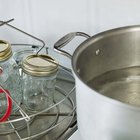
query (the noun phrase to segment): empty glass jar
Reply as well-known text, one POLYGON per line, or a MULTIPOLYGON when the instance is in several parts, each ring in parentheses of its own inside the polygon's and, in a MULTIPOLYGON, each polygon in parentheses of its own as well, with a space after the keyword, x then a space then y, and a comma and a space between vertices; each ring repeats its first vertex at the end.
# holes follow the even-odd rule
POLYGON ((58 63, 51 57, 47 55, 29 55, 22 61, 21 66, 23 72, 22 73, 22 81, 23 99, 23 103, 28 111, 36 112, 37 111, 41 111, 47 108, 53 104, 53 95, 55 91, 56 74, 57 74, 58 67, 58 63))
MULTIPOLYGON (((13 60, 11 45, 7 42, 3 40, 0 40, 0 86, 1 84, 0 90, 2 90, 3 91, 2 86, 6 92, 7 91, 11 97, 15 100, 18 105, 20 105, 21 101, 21 92, 20 77, 17 64, 16 63, 14 59, 13 60)), ((6 99, 3 94, 0 94, 0 112, 4 113, 7 109, 7 103, 6 99)), ((12 100, 12 112, 15 112, 18 108, 18 107, 12 100)))
POLYGON ((13 53, 13 58, 14 58, 16 62, 19 66, 20 67, 22 60, 29 55, 34 54, 36 54, 39 48, 38 46, 23 45, 21 45, 17 46, 21 49, 14 50, 16 51, 13 53))

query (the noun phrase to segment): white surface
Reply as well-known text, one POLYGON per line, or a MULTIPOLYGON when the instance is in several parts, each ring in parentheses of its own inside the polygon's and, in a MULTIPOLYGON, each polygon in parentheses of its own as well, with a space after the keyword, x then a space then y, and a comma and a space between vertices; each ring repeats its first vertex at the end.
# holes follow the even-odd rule
POLYGON ((79 132, 78 134, 78 130, 67 140, 81 140, 80 137, 79 132))
MULTIPOLYGON (((70 32, 77 31, 82 31, 92 35, 105 30, 122 26, 140 24, 140 7, 139 9, 140 1, 138 0, 57 0, 22 0, 24 1, 18 0, 1 0, 0 9, 0 20, 8 20, 12 18, 16 19, 11 23, 11 24, 16 26, 21 29, 45 41, 46 45, 47 46, 52 48, 55 42, 59 39, 64 35, 70 32)), ((39 43, 34 40, 14 31, 6 26, 0 27, 0 39, 4 39, 11 43, 39 43)), ((78 43, 74 42, 64 48, 71 52, 72 52, 79 42, 78 43)), ((66 65, 70 62, 64 57, 59 59, 62 60, 62 64, 66 65)), ((75 39, 76 41, 80 39, 75 39)))
MULTIPOLYGON (((28 32, 45 41, 47 47, 53 47, 54 43, 64 35, 70 32, 77 31, 82 31, 92 35, 105 30, 122 26, 130 25, 135 24, 140 24, 140 7, 139 9, 140 1, 138 0, 98 0, 58 0, 60 1, 52 0, 25 0, 21 1, 17 0, 9 1, 11 0, 1 0, 0 11, 0 20, 7 20, 11 18, 16 18, 11 24, 16 26, 28 32)), ((5 26, 0 29, 0 38, 5 39, 11 43, 33 43, 40 44, 34 40, 16 32, 15 31, 13 35, 13 30, 9 29, 10 28, 5 26)), ((73 51, 81 41, 80 42, 78 37, 76 40, 65 48, 68 51, 73 52, 73 51), (78 43, 74 43, 78 41, 78 43)), ((68 63, 68 61, 63 58, 63 64, 68 63)))

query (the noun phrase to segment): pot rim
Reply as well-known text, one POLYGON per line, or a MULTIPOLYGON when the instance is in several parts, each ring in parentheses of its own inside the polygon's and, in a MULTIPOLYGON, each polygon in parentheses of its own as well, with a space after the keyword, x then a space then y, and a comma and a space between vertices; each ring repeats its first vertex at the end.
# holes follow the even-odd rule
POLYGON ((100 97, 98 98, 103 98, 101 99, 106 100, 110 102, 111 103, 121 106, 121 107, 129 109, 134 110, 140 111, 140 106, 137 106, 125 103, 112 98, 111 98, 99 93, 99 92, 87 85, 85 81, 80 77, 76 68, 76 62, 78 58, 78 57, 82 51, 83 52, 86 48, 86 46, 90 46, 89 45, 94 43, 104 38, 104 37, 108 37, 114 35, 122 33, 127 32, 133 31, 140 30, 140 25, 130 25, 132 26, 127 26, 116 28, 101 32, 87 39, 78 46, 75 50, 72 56, 71 63, 72 63, 72 67, 74 74, 78 79, 79 80, 88 88, 92 91, 94 91, 94 95, 100 97))

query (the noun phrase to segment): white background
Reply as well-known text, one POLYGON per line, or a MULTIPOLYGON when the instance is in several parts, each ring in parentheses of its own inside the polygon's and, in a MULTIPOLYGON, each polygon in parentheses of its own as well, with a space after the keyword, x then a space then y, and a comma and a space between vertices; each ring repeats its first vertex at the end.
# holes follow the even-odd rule
MULTIPOLYGON (((47 47, 51 47, 52 48, 55 42, 67 33, 75 31, 81 31, 91 35, 97 34, 99 32, 113 28, 129 25, 140 24, 140 1, 138 0, 81 0, 0 0, 0 20, 8 20, 12 18, 16 19, 11 23, 11 24, 45 41, 47 47)), ((12 43, 36 43, 34 40, 16 32, 8 27, 4 26, 0 28, 0 39, 5 39, 12 43)), ((74 50, 77 45, 78 44, 74 43, 65 48, 69 48, 68 51, 74 50)), ((75 39, 78 40, 80 39, 75 39)))

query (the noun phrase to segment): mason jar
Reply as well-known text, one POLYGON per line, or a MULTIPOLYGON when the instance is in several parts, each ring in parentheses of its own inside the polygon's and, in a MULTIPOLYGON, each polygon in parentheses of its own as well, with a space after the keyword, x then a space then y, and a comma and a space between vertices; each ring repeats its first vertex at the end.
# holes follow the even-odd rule
MULTIPOLYGON (((36 54, 38 49, 38 46, 34 46, 34 48, 29 48, 29 47, 28 45, 28 49, 26 45, 24 48, 21 48, 14 51, 13 56, 13 57, 19 68, 20 77, 22 72, 21 65, 21 63, 24 58, 32 54, 36 54)), ((22 46, 17 46, 20 47, 24 47, 22 46)))
MULTIPOLYGON (((22 45, 19 44, 17 48, 21 48, 20 49, 16 49, 13 54, 13 57, 20 68, 22 60, 29 55, 34 54, 36 54, 39 49, 39 46, 34 46, 36 45, 33 46, 25 44, 24 46, 24 44, 22 45)), ((15 47, 14 44, 13 47, 15 47)))
MULTIPOLYGON (((0 84, 2 87, 0 87, 0 90, 4 90, 2 89, 3 87, 6 92, 7 91, 12 98, 12 112, 15 112, 18 108, 17 104, 20 105, 22 96, 21 94, 21 90, 20 77, 18 67, 14 59, 13 60, 13 55, 11 46, 7 41, 1 40, 0 41, 0 84)), ((4 94, 0 94, 0 112, 4 113, 6 110, 7 106, 6 104, 7 102, 4 94)))
POLYGON ((21 64, 22 72, 22 82, 23 100, 23 104, 27 110, 32 112, 41 111, 45 109, 46 109, 53 104, 53 95, 55 91, 55 86, 56 78, 58 67, 58 62, 51 57, 47 55, 30 55, 23 59, 23 60, 21 64))

